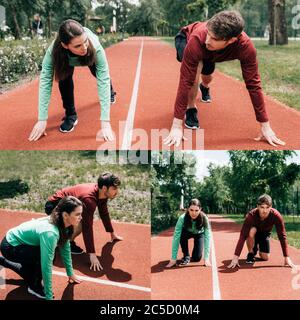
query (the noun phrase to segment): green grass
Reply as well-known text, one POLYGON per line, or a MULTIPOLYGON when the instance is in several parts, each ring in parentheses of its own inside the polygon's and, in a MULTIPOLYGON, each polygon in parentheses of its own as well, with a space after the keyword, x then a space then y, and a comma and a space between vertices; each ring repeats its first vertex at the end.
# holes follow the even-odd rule
MULTIPOLYGON (((287 234, 288 244, 296 248, 300 249, 300 216, 283 216, 284 221, 287 234)), ((242 215, 226 214, 227 215, 223 215, 223 217, 232 219, 239 224, 242 224, 244 221, 244 216, 242 215)), ((277 233, 276 234, 276 229, 274 226, 271 237, 278 240, 277 233)))
POLYGON ((38 212, 44 212, 44 204, 48 197, 61 188, 79 183, 96 182, 100 173, 110 171, 120 177, 122 183, 118 197, 109 203, 111 218, 120 221, 150 224, 150 166, 146 165, 100 165, 96 160, 96 152, 90 151, 0 151, 0 184, 12 190, 6 190, 0 194, 0 208, 5 208, 15 210, 28 210, 38 212), (15 180, 18 186, 12 187, 10 182, 15 180))
MULTIPOLYGON (((292 108, 300 110, 300 67, 299 63, 300 49, 300 41, 289 41, 289 44, 284 46, 269 46, 267 41, 253 41, 257 50, 257 55, 259 63, 259 71, 261 76, 263 89, 265 93, 273 97, 292 108)), ((216 64, 218 70, 238 80, 243 81, 239 60, 235 60, 216 64)), ((174 46, 174 38, 168 38, 166 37, 161 39, 174 46)))

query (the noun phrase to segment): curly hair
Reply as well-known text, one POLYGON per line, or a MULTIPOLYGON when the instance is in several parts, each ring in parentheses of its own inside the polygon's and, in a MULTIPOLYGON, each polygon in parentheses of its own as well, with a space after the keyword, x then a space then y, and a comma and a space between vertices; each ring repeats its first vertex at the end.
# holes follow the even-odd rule
POLYGON ((241 15, 238 11, 221 11, 213 16, 212 18, 208 20, 207 25, 208 30, 214 33, 215 36, 220 40, 228 40, 239 35, 243 31, 245 24, 244 20, 241 15))

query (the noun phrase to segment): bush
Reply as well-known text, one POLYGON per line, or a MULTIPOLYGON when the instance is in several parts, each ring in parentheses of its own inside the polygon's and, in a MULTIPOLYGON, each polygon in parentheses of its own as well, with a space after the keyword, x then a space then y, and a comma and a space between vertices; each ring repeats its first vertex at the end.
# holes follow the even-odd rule
POLYGON ((16 82, 20 77, 24 75, 37 74, 40 69, 41 71, 41 66, 44 54, 50 42, 45 40, 38 41, 38 40, 26 40, 22 41, 4 41, 0 43, 0 84, 16 82))
MULTIPOLYGON (((41 68, 43 58, 47 48, 54 39, 31 40, 5 41, 0 41, 0 84, 11 83, 19 80, 25 75, 37 75, 41 68)), ((104 48, 123 40, 122 35, 120 34, 107 34, 99 38, 101 43, 104 48)))

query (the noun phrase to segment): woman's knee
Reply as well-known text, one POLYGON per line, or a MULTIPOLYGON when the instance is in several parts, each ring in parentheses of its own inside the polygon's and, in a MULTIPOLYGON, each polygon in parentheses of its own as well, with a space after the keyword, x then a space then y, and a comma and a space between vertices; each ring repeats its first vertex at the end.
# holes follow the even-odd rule
POLYGON ((192 256, 192 262, 199 262, 202 258, 202 254, 198 255, 192 256))

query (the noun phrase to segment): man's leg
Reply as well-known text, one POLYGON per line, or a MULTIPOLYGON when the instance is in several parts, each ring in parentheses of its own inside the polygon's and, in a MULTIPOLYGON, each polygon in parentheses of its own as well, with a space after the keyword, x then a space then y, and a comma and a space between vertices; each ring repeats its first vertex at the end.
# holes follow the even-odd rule
POLYGON ((80 254, 84 253, 84 250, 77 245, 74 240, 80 233, 81 235, 82 229, 82 222, 76 227, 74 227, 73 235, 72 236, 70 240, 71 252, 73 254, 80 254))
POLYGON ((202 68, 202 62, 200 62, 198 66, 196 77, 193 87, 190 90, 188 97, 188 104, 185 116, 185 120, 184 123, 187 128, 192 129, 198 129, 199 127, 199 122, 197 114, 198 112, 196 105, 196 99, 198 91, 199 81, 200 75, 202 68))
POLYGON ((260 258, 265 261, 268 261, 270 256, 270 233, 268 232, 260 232, 258 236, 259 254, 260 258))
POLYGON ((267 261, 269 260, 270 254, 268 253, 263 252, 259 252, 259 255, 262 260, 267 261))
POLYGON ((198 92, 199 82, 200 76, 203 66, 202 60, 201 62, 200 60, 198 67, 195 81, 193 86, 190 90, 188 97, 188 109, 191 108, 196 108, 196 99, 198 92))
POLYGON ((254 227, 253 226, 250 230, 248 237, 246 241, 247 246, 248 250, 248 252, 253 253, 254 253, 253 249, 255 244, 255 236, 257 232, 257 229, 254 227))
POLYGON ((211 61, 207 60, 203 60, 203 67, 201 71, 201 83, 199 86, 199 88, 201 92, 201 101, 206 103, 210 103, 212 99, 211 98, 209 90, 209 85, 211 82, 213 78, 213 76, 212 75, 215 69, 215 63, 211 61))
POLYGON ((72 237, 70 241, 74 241, 76 237, 82 233, 82 222, 80 222, 77 227, 74 227, 74 231, 72 237))
POLYGON ((208 88, 213 78, 212 74, 208 75, 201 74, 201 80, 202 80, 201 82, 204 87, 208 88))
POLYGON ((255 261, 254 247, 255 245, 255 238, 257 231, 258 230, 254 227, 252 227, 249 232, 248 238, 247 238, 246 242, 248 250, 249 251, 247 256, 246 263, 249 264, 253 264, 255 261))

